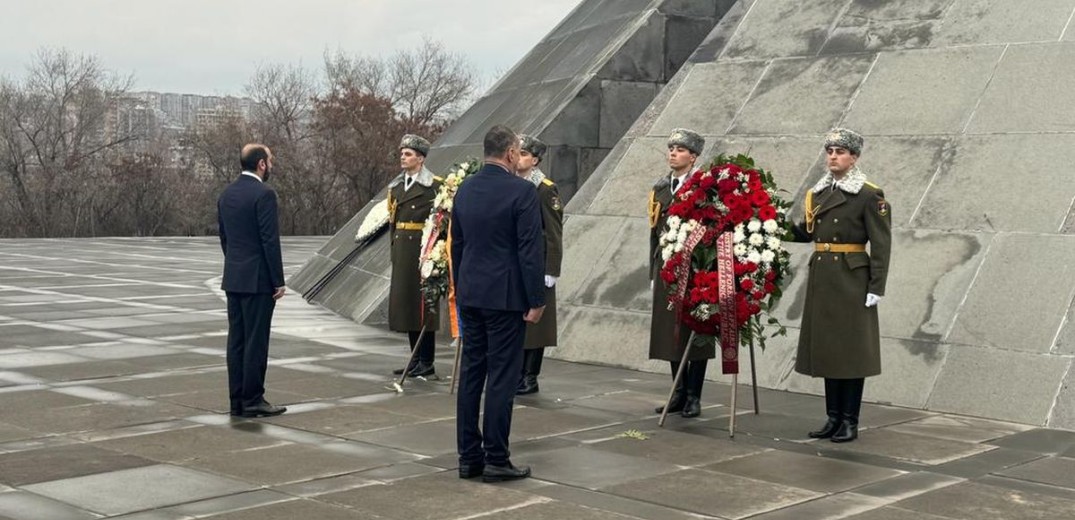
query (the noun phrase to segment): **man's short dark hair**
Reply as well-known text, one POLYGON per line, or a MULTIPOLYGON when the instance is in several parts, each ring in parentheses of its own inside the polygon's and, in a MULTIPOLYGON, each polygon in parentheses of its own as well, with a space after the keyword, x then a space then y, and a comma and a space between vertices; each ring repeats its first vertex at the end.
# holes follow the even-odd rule
POLYGON ((511 147, 518 146, 519 137, 513 130, 502 125, 496 125, 489 130, 485 136, 483 144, 484 148, 484 156, 487 158, 502 158, 511 147))
POLYGON ((243 147, 240 160, 242 171, 256 172, 258 168, 258 163, 263 160, 268 161, 269 157, 269 150, 265 145, 251 144, 243 147))

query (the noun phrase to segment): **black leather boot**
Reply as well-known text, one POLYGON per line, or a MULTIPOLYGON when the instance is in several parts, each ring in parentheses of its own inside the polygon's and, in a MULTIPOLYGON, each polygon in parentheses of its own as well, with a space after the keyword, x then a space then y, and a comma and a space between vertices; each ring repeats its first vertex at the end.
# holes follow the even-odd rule
POLYGON ((697 360, 689 362, 687 370, 686 399, 681 415, 686 418, 690 418, 697 417, 701 412, 700 398, 704 382, 707 365, 707 360, 697 360))
POLYGON ((538 348, 524 350, 523 372, 515 395, 525 395, 537 393, 539 389, 537 378, 539 374, 542 361, 544 348, 538 348))
MULTIPOLYGON (((678 413, 682 411, 685 401, 685 385, 686 373, 675 387, 672 398, 669 404, 668 413, 678 413)), ((680 362, 670 361, 672 375, 674 379, 679 369, 680 362)), ((655 409, 655 413, 660 414, 664 412, 664 406, 660 406, 655 409)))
POLYGON ((808 432, 809 438, 824 439, 831 438, 839 429, 842 416, 841 411, 838 380, 826 378, 824 379, 827 421, 819 430, 808 432))
POLYGON ((854 441, 858 436, 859 415, 864 387, 864 378, 842 380, 841 397, 842 402, 841 406, 842 420, 839 428, 830 440, 837 443, 854 441))

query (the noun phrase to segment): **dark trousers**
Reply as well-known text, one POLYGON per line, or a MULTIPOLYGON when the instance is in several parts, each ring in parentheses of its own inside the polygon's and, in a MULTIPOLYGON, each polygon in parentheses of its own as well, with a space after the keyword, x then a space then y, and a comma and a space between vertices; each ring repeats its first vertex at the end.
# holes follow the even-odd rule
POLYGON ((543 357, 545 349, 543 346, 539 348, 527 349, 524 352, 524 359, 521 372, 523 377, 528 376, 532 376, 536 378, 540 374, 543 361, 543 357))
POLYGON ((864 378, 846 379, 837 379, 825 378, 826 412, 829 418, 836 421, 847 420, 853 425, 858 424, 861 405, 864 388, 864 378))
POLYGON ((270 293, 239 293, 227 292, 227 305, 229 326, 227 344, 227 359, 230 401, 232 411, 240 411, 244 407, 252 407, 258 405, 263 400, 271 322, 276 302, 270 293))
POLYGON ((422 334, 421 342, 417 344, 420 331, 414 331, 408 332, 410 347, 412 352, 418 347, 418 353, 416 356, 416 362, 425 365, 433 365, 435 357, 435 333, 427 330, 423 336, 422 334))
POLYGON ((508 462, 510 453, 508 448, 513 404, 522 365, 525 325, 522 311, 498 311, 462 306, 460 310, 464 326, 463 336, 465 340, 462 354, 457 405, 457 442, 460 463, 469 465, 480 464, 503 465, 508 462), (483 388, 485 393, 484 415, 481 430, 478 425, 483 388))

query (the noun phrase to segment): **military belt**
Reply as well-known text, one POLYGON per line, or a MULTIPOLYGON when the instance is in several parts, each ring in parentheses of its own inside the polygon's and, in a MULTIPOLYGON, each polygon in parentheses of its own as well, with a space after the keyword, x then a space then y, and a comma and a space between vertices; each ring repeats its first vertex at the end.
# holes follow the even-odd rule
POLYGON ((866 244, 850 243, 815 243, 815 252, 848 253, 866 253, 866 244))
POLYGON ((394 225, 396 230, 414 231, 422 231, 424 228, 424 222, 398 222, 394 225))

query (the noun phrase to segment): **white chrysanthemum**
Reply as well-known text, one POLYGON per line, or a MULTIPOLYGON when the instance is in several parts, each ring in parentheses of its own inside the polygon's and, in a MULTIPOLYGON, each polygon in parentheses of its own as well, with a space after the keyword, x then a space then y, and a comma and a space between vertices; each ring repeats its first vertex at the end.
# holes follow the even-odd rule
POLYGON ((384 226, 388 224, 389 216, 387 198, 373 206, 360 225, 355 237, 356 241, 361 242, 379 230, 384 226))
POLYGON ((763 263, 768 264, 772 263, 775 258, 775 253, 771 250, 765 250, 760 254, 760 258, 763 263))
POLYGON ((756 264, 760 263, 762 257, 760 253, 756 250, 751 250, 747 255, 747 261, 756 264))
POLYGON ((667 222, 668 226, 672 228, 677 228, 681 225, 682 221, 680 217, 675 215, 673 215, 668 217, 667 222))
POLYGON ((766 244, 769 249, 775 251, 780 249, 782 244, 782 240, 774 236, 769 236, 766 241, 766 244))
POLYGON ((683 243, 676 243, 674 246, 674 252, 681 252, 683 249, 683 243))
POLYGON ((733 235, 733 241, 737 244, 745 242, 746 238, 745 233, 741 230, 737 229, 733 235))
POLYGON ((461 178, 461 177, 465 177, 467 174, 467 172, 465 168, 461 167, 457 172, 457 176, 461 178))
POLYGON ((753 233, 757 233, 762 227, 761 221, 755 218, 756 219, 751 219, 747 226, 747 230, 753 233))
POLYGON ((665 263, 669 260, 674 253, 674 246, 670 245, 663 248, 662 253, 662 259, 665 263))
POLYGON ((733 251, 734 255, 738 257, 744 257, 747 253, 747 248, 745 244, 740 243, 733 246, 733 251))
POLYGON ((421 268, 421 273, 422 278, 429 278, 432 274, 434 266, 432 261, 427 261, 422 263, 421 268))
POLYGON ((741 223, 735 225, 734 231, 741 233, 745 233, 745 225, 741 223))
POLYGON ((748 242, 753 246, 760 246, 766 242, 764 236, 758 233, 754 233, 749 236, 748 242))
POLYGON ((764 222, 762 228, 768 233, 774 233, 778 230, 779 226, 775 220, 769 219, 764 222))

